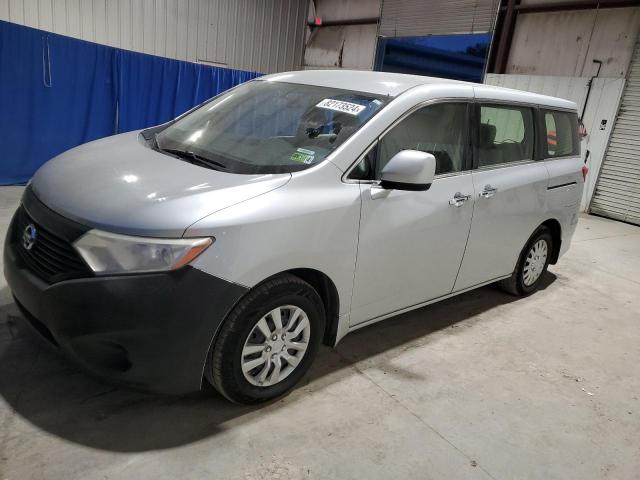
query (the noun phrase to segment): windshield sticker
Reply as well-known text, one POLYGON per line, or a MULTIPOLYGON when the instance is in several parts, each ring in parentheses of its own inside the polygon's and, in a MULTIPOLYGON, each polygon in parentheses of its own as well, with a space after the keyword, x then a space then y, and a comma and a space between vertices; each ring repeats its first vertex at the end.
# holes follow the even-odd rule
POLYGON ((314 151, 301 148, 297 148, 296 152, 292 153, 290 157, 289 157, 291 161, 293 161, 306 164, 310 164, 314 161, 315 153, 314 151))
POLYGON ((356 116, 364 110, 366 109, 366 106, 361 105, 344 101, 337 100, 331 99, 324 99, 319 103, 315 106, 317 107, 341 112, 356 116))

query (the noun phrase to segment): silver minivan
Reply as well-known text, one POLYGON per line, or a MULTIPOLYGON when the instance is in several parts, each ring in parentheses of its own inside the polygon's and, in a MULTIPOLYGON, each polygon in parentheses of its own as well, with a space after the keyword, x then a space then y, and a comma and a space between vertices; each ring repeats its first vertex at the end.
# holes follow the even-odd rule
POLYGON ((168 393, 182 393, 200 389, 206 380, 231 401, 246 403, 265 401, 289 391, 308 370, 321 343, 334 345, 347 333, 380 320, 496 281, 514 296, 534 293, 549 263, 555 263, 568 248, 577 223, 579 203, 587 171, 581 160, 576 104, 565 100, 483 85, 410 75, 340 70, 291 72, 266 76, 231 89, 164 125, 86 143, 53 159, 38 170, 26 190, 8 232, 4 254, 5 277, 26 320, 46 340, 95 374, 141 388, 168 393))

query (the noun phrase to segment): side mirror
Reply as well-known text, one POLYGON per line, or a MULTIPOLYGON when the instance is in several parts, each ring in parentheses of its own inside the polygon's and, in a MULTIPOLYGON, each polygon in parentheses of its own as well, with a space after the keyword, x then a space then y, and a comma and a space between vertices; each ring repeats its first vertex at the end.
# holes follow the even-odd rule
POLYGON ((380 187, 387 189, 391 189, 417 191, 423 191, 428 190, 435 176, 436 160, 433 154, 415 150, 402 150, 392 157, 383 169, 381 173, 381 178, 380 187))

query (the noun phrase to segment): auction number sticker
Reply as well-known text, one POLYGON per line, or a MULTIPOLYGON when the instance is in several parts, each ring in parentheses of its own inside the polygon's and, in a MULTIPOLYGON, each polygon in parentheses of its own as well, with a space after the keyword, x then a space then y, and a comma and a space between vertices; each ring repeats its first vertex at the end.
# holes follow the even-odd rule
POLYGON ((337 111, 353 115, 357 115, 367 108, 362 105, 357 104, 333 99, 325 99, 316 105, 316 107, 321 108, 337 111))

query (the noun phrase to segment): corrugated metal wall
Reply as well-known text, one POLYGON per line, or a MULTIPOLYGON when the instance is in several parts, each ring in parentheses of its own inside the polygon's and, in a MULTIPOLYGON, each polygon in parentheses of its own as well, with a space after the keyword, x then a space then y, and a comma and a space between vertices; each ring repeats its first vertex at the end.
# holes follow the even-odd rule
POLYGON ((595 193, 589 210, 594 213, 640 225, 640 138, 639 134, 640 128, 640 38, 638 38, 626 85, 613 131, 596 187, 595 193))
MULTIPOLYGON (((582 154, 584 158, 588 149, 590 153, 588 163, 590 171, 585 188, 581 204, 581 210, 586 211, 595 188, 597 176, 602 164, 605 151, 612 129, 618 106, 625 82, 624 78, 595 78, 593 83, 583 121, 588 133, 587 137, 582 142, 582 154)), ((562 77, 550 76, 498 74, 487 74, 485 78, 485 84, 501 86, 568 99, 575 102, 581 113, 586 97, 589 77, 562 77)))
POLYGON ((589 76, 596 73, 598 67, 593 62, 594 58, 603 62, 600 75, 604 77, 624 77, 633 52, 635 40, 640 30, 640 7, 603 9, 522 14, 518 16, 505 73, 535 75, 576 76, 589 76))
POLYGON ((380 28, 380 35, 392 37, 403 36, 414 36, 488 32, 492 30, 496 17, 500 0, 383 0, 380 28))
POLYGON ((303 40, 308 0, 0 0, 0 19, 120 48, 188 61, 208 63, 231 68, 269 73, 300 68, 302 64, 303 40))

